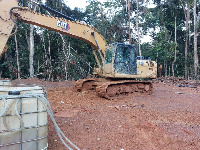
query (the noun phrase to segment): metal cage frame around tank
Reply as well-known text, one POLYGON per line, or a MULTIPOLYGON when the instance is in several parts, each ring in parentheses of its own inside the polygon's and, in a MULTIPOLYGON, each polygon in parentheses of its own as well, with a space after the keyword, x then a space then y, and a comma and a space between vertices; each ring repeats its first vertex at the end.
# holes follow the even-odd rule
MULTIPOLYGON (((46 139, 47 141, 46 143, 47 143, 46 147, 45 147, 41 149, 46 150, 48 146, 48 139, 47 139, 48 135, 48 118, 45 125, 39 125, 39 113, 47 113, 47 110, 39 111, 39 101, 38 97, 36 97, 32 95, 28 96, 29 95, 19 95, 15 96, 7 95, 0 95, 0 99, 3 100, 3 99, 7 101, 7 100, 11 99, 20 101, 19 102, 20 107, 20 111, 19 114, 22 119, 23 117, 23 115, 32 114, 37 114, 37 124, 36 126, 24 127, 22 128, 23 125, 21 120, 20 123, 20 129, 16 132, 21 132, 19 134, 20 137, 19 138, 20 140, 16 142, 12 143, 0 144, 0 149, 3 148, 7 148, 12 145, 16 145, 20 144, 20 149, 18 150, 26 150, 23 148, 23 144, 26 143, 36 141, 36 150, 40 149, 39 148, 39 144, 40 140, 46 139), (37 100, 37 111, 33 112, 26 112, 22 113, 23 106, 22 102, 24 101, 22 100, 27 98, 36 98, 37 100), (36 128, 36 138, 31 139, 27 140, 23 140, 23 133, 24 131, 30 129, 34 129, 32 128, 36 128), (46 131, 47 134, 45 136, 41 137, 39 137, 39 129, 43 127, 45 127, 47 128, 46 131)), ((12 116, 16 116, 17 115, 17 111, 16 114, 5 114, 1 117, 7 118, 6 117, 12 116)), ((0 131, 0 136, 2 133, 9 132, 15 132, 10 129, 6 129, 8 130, 4 130, 0 131)), ((5 106, 5 101, 4 104, 5 106)), ((17 105, 19 104, 14 104, 17 105)), ((16 101, 15 103, 17 103, 16 101)), ((5 122, 4 123, 5 125, 5 122)))

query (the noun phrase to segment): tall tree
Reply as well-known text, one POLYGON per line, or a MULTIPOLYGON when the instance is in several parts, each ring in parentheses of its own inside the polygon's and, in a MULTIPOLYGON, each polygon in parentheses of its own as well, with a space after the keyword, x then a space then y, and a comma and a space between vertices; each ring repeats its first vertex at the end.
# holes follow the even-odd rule
POLYGON ((18 44, 16 34, 15 37, 16 50, 17 64, 17 69, 18 67, 17 72, 17 76, 19 80, 20 78, 20 66, 19 57, 18 44))
POLYGON ((198 74, 198 64, 199 66, 198 60, 197 45, 197 13, 196 12, 197 0, 194 0, 194 7, 193 11, 194 17, 194 74, 196 78, 198 74))
POLYGON ((138 47, 139 55, 141 56, 142 55, 141 52, 140 37, 139 26, 139 0, 137 0, 136 5, 137 3, 137 10, 136 23, 137 32, 138 42, 138 47))
POLYGON ((174 65, 176 61, 177 57, 177 50, 176 52, 177 44, 177 30, 176 17, 175 18, 175 36, 174 40, 175 44, 174 55, 174 59, 172 65, 172 75, 175 76, 174 71, 174 65))
POLYGON ((131 12, 130 8, 130 4, 131 6, 130 1, 131 0, 128 0, 128 12, 129 26, 129 44, 133 43, 131 41, 131 15, 130 10, 131 12))
POLYGON ((187 65, 188 57, 188 46, 189 42, 188 44, 189 37, 189 33, 190 33, 189 29, 190 17, 190 12, 191 0, 185 0, 187 1, 180 0, 184 11, 185 17, 185 24, 186 30, 185 45, 185 78, 188 79, 188 63, 187 65))
MULTIPOLYGON (((34 57, 34 25, 31 24, 30 27, 30 32, 29 36, 30 36, 29 40, 30 44, 28 45, 30 45, 29 50, 30 51, 29 56, 29 66, 30 78, 33 78, 34 76, 34 68, 33 63, 34 65, 34 59, 33 61, 34 57)), ((36 11, 36 6, 37 5, 33 6, 33 10, 36 11)), ((32 5, 29 5, 29 9, 31 6, 32 5)))

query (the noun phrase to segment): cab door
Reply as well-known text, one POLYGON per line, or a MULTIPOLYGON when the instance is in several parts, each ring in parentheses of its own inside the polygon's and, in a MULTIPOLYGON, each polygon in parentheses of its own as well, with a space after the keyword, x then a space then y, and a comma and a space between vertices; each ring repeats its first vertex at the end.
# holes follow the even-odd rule
POLYGON ((136 51, 135 46, 134 46, 127 44, 118 44, 116 48, 115 55, 114 68, 114 72, 120 74, 136 74, 137 72, 136 55, 136 51))

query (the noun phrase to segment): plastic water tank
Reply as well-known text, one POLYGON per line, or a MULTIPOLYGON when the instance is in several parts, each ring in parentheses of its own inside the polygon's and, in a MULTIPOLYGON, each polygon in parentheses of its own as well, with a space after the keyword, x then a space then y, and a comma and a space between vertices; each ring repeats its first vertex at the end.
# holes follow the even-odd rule
POLYGON ((0 87, 3 86, 11 86, 12 84, 11 85, 11 80, 0 80, 0 87))
POLYGON ((48 126, 47 111, 44 104, 35 96, 39 94, 44 94, 44 91, 42 87, 34 86, 36 87, 0 87, 0 115, 5 114, 0 117, 0 150, 43 150, 47 149, 48 145, 48 126), (24 95, 26 93, 36 94, 34 95, 24 95), (8 95, 13 93, 15 95, 8 95))

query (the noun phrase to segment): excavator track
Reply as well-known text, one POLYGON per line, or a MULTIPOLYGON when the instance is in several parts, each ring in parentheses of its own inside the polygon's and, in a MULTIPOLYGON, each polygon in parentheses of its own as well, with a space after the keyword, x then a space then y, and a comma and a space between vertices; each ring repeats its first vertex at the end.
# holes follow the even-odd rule
POLYGON ((153 86, 151 82, 145 81, 140 81, 130 80, 128 81, 114 81, 103 83, 98 83, 96 87, 96 93, 100 96, 108 99, 112 99, 126 95, 128 95, 132 93, 136 93, 151 94, 153 90, 153 86))
POLYGON ((92 78, 88 79, 81 79, 77 81, 76 82, 75 87, 77 91, 82 92, 80 91, 91 90, 95 90, 96 86, 95 83, 96 79, 95 78, 92 78))
POLYGON ((82 79, 77 81, 76 83, 76 87, 77 91, 90 90, 95 90, 97 95, 104 98, 109 99, 113 99, 128 95, 136 93, 149 94, 151 94, 153 90, 153 86, 151 82, 147 81, 126 80, 112 81, 99 81, 98 79, 94 78, 90 79, 82 79))

